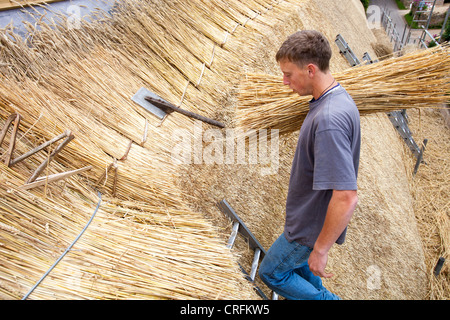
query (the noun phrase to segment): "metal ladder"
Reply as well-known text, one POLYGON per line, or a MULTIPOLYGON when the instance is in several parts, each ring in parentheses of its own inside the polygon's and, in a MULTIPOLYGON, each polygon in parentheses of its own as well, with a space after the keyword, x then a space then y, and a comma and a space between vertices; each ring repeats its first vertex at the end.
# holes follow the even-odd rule
MULTIPOLYGON (((231 206, 228 203, 225 199, 219 202, 219 209, 226 215, 230 218, 233 223, 232 230, 230 237, 226 246, 231 249, 234 244, 238 234, 245 238, 250 248, 254 250, 254 254, 250 273, 246 272, 244 268, 239 264, 241 270, 245 275, 246 279, 252 283, 257 294, 265 300, 270 300, 259 287, 255 283, 256 275, 260 260, 264 258, 266 252, 262 246, 245 224, 238 216, 231 206)), ((278 300, 278 295, 274 292, 272 292, 272 300, 278 300)))
POLYGON ((419 24, 421 23, 425 23, 426 24, 425 28, 428 30, 431 20, 434 10, 436 4, 436 0, 433 0, 433 3, 430 11, 426 10, 423 10, 423 7, 427 5, 426 1, 421 1, 419 5, 420 7, 415 12, 412 21, 415 22, 419 24), (425 20, 419 20, 418 16, 419 16, 419 18, 422 13, 426 13, 429 12, 429 15, 427 19, 425 20))
POLYGON ((420 155, 421 151, 420 148, 414 140, 412 136, 412 133, 409 128, 408 123, 408 117, 404 108, 402 111, 394 111, 387 113, 387 114, 393 125, 397 130, 402 138, 410 149, 416 158, 420 155))
POLYGON ((356 56, 352 50, 344 39, 341 34, 338 34, 335 40, 335 42, 337 45, 339 49, 341 54, 343 54, 352 67, 356 66, 360 64, 360 61, 356 56))
MULTIPOLYGON (((356 66, 361 65, 361 61, 358 59, 353 51, 345 40, 341 34, 338 34, 335 40, 335 42, 339 49, 341 54, 345 55, 344 56, 352 67, 356 66)), ((372 60, 369 53, 365 52, 363 56, 363 62, 364 60, 366 65, 371 63, 378 62, 378 60, 372 60)))

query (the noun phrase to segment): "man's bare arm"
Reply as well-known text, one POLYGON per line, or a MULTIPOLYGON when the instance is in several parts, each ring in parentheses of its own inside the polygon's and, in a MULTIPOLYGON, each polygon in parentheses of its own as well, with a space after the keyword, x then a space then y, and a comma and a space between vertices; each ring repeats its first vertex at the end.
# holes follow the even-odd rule
POLYGON ((349 223, 357 204, 357 190, 346 190, 342 191, 338 190, 334 190, 329 204, 324 224, 312 251, 308 262, 311 272, 316 275, 327 278, 332 277, 333 275, 324 271, 328 260, 328 252, 349 223))

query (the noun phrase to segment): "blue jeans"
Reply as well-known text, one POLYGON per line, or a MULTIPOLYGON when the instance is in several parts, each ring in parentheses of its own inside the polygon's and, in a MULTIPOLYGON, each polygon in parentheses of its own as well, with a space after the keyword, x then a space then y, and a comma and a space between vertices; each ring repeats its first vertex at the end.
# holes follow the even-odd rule
POLYGON ((294 241, 289 243, 283 233, 274 243, 269 250, 261 263, 259 270, 260 277, 267 286, 274 291, 287 299, 294 300, 339 300, 339 297, 326 289, 322 284, 321 278, 315 275, 309 270, 308 259, 312 249, 308 247, 301 245, 294 241))

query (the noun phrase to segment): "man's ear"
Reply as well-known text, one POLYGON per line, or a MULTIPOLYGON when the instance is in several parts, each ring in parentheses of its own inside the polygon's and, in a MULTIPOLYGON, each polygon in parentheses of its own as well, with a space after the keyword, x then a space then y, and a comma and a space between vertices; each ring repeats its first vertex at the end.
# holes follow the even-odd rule
POLYGON ((315 75, 318 69, 319 68, 315 65, 311 63, 307 65, 307 71, 310 78, 313 78, 315 75))

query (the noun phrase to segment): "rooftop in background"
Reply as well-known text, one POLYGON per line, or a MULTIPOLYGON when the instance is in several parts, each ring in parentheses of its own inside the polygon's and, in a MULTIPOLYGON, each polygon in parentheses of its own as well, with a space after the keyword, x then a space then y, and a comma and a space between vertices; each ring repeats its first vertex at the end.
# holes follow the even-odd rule
POLYGON ((59 1, 63 1, 61 0, 56 0, 38 1, 18 0, 13 1, 9 0, 0 0, 0 10, 6 10, 20 8, 26 5, 35 4, 42 4, 54 2, 59 1))
POLYGON ((42 14, 44 21, 50 23, 57 15, 76 16, 85 19, 91 15, 91 13, 97 9, 108 11, 112 8, 115 2, 114 0, 49 0, 45 2, 43 1, 27 1, 21 0, 13 2, 9 0, 0 0, 0 29, 6 28, 9 24, 14 27, 16 33, 23 36, 27 33, 27 29, 25 28, 24 21, 34 24, 41 16, 42 14), (19 3, 24 3, 23 7, 17 4, 19 3), (34 6, 30 6, 31 3, 35 4, 34 6), (6 8, 9 4, 10 9, 6 8))

